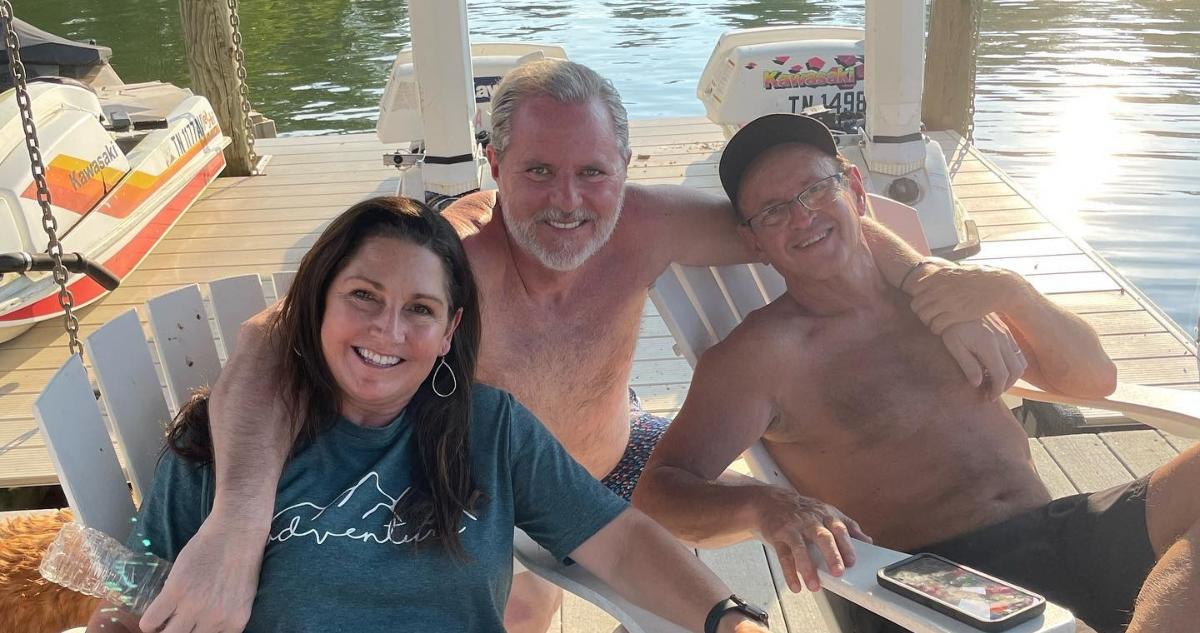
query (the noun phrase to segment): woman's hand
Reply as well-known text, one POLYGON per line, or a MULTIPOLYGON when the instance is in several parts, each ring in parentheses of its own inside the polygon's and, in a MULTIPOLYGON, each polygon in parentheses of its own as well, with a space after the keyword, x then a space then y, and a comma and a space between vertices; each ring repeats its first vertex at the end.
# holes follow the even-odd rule
POLYGON ((968 265, 940 267, 906 285, 912 297, 911 309, 933 333, 940 336, 948 327, 957 323, 976 321, 991 313, 1003 313, 1011 300, 1017 277, 1011 271, 968 265))
POLYGON ((764 486, 756 489, 760 538, 774 548, 783 569, 785 578, 790 589, 798 594, 805 586, 813 592, 821 588, 816 566, 810 556, 808 545, 813 544, 818 547, 830 573, 840 577, 845 568, 856 563, 851 537, 867 542, 872 540, 861 529, 858 524, 833 506, 777 486, 764 486))

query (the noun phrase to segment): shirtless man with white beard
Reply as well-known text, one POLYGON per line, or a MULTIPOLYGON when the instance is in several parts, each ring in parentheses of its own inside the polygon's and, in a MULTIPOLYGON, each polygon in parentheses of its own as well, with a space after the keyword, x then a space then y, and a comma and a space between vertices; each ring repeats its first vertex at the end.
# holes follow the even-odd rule
MULTIPOLYGON (((506 76, 493 99, 493 139, 486 152, 500 192, 481 192, 462 199, 445 212, 460 230, 482 296, 484 333, 477 379, 511 392, 538 417, 581 464, 626 499, 666 422, 641 411, 627 387, 647 290, 671 262, 712 265, 751 261, 751 252, 738 240, 728 199, 677 186, 625 184, 630 153, 625 110, 611 84, 580 64, 547 60, 524 66, 506 76)), ((279 391, 265 362, 262 316, 243 327, 237 351, 215 385, 210 405, 217 462, 217 494, 212 513, 178 558, 162 595, 145 614, 141 627, 150 632, 170 619, 165 632, 240 631, 248 616, 271 519, 275 488, 289 442, 284 405, 265 396, 279 391)), ((544 631, 561 598, 561 591, 527 572, 515 576, 506 616, 509 631, 544 631)), ((979 372, 981 363, 1003 384, 1006 373, 1002 361, 978 360, 964 350, 994 345, 994 337, 1007 335, 977 323, 954 329, 943 339, 977 366, 963 370, 979 372)), ((886 278, 897 284, 919 256, 889 233, 869 223, 868 232, 886 278)))

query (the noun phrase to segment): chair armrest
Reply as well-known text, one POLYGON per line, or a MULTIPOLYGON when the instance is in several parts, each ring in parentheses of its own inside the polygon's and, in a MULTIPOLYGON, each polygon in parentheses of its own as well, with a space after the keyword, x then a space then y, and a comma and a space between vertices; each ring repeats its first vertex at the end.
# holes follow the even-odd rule
POLYGON ((1044 390, 1019 380, 1007 393, 1036 401, 1096 408, 1120 412, 1130 418, 1172 434, 1193 438, 1200 438, 1200 393, 1159 387, 1120 383, 1112 394, 1104 398, 1094 399, 1077 397, 1044 390))
MULTIPOLYGON (((823 588, 886 618, 916 633, 978 633, 979 630, 921 605, 879 585, 876 578, 877 571, 887 565, 906 558, 908 554, 854 540, 857 563, 840 577, 829 576, 816 547, 811 548, 810 554, 820 565, 819 574, 823 588)), ((1075 619, 1069 611, 1048 601, 1045 611, 1037 617, 1010 629, 1005 633, 1072 633, 1075 629, 1075 619)))
POLYGON ((610 586, 577 564, 568 566, 563 564, 520 529, 514 529, 514 556, 524 565, 539 576, 601 608, 621 623, 628 633, 686 633, 685 629, 624 599, 610 586))

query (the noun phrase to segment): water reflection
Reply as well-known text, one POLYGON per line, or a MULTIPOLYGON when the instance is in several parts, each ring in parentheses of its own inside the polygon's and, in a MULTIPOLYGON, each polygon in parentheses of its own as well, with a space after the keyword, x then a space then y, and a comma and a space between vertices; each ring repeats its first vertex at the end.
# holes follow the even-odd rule
POLYGON ((765 26, 804 23, 862 23, 863 1, 841 3, 835 2, 814 2, 779 0, 733 0, 722 2, 713 2, 708 12, 726 28, 751 28, 765 26))
MULTIPOLYGON (((1076 229, 1190 330, 1200 311, 1200 216, 1200 1, 993 0, 985 4, 979 61, 976 142, 1065 226, 1076 229)), ((520 0, 480 0, 469 5, 474 39, 522 39, 565 44, 569 54, 613 79, 634 117, 703 115, 694 94, 696 81, 719 34, 730 29, 793 23, 862 23, 863 0, 561 0, 549 3, 520 0)), ((240 0, 252 100, 288 134, 319 134, 372 129, 383 83, 396 51, 409 41, 406 3, 400 0, 311 0, 302 4, 277 0, 240 0)), ((114 49, 114 64, 127 81, 161 79, 182 85, 188 84, 176 0, 14 0, 16 13, 41 27, 75 39, 92 38, 114 49)))
POLYGON ((1013 0, 992 2, 984 13, 979 65, 976 142, 1064 225, 1074 229, 1169 311, 1179 324, 1192 331, 1200 309, 1200 163, 1200 30, 1196 29, 1200 8, 1197 3, 1159 2, 1110 2, 1013 0))

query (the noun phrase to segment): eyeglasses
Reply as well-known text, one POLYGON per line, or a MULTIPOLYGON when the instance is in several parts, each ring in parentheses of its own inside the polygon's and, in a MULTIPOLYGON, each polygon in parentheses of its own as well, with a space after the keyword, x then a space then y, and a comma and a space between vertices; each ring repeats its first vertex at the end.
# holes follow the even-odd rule
POLYGON ((791 213, 794 204, 798 203, 811 212, 817 211, 831 203, 839 192, 844 191, 844 174, 838 173, 817 181, 787 201, 766 208, 744 220, 744 224, 754 229, 774 229, 783 226, 791 217, 791 213))

